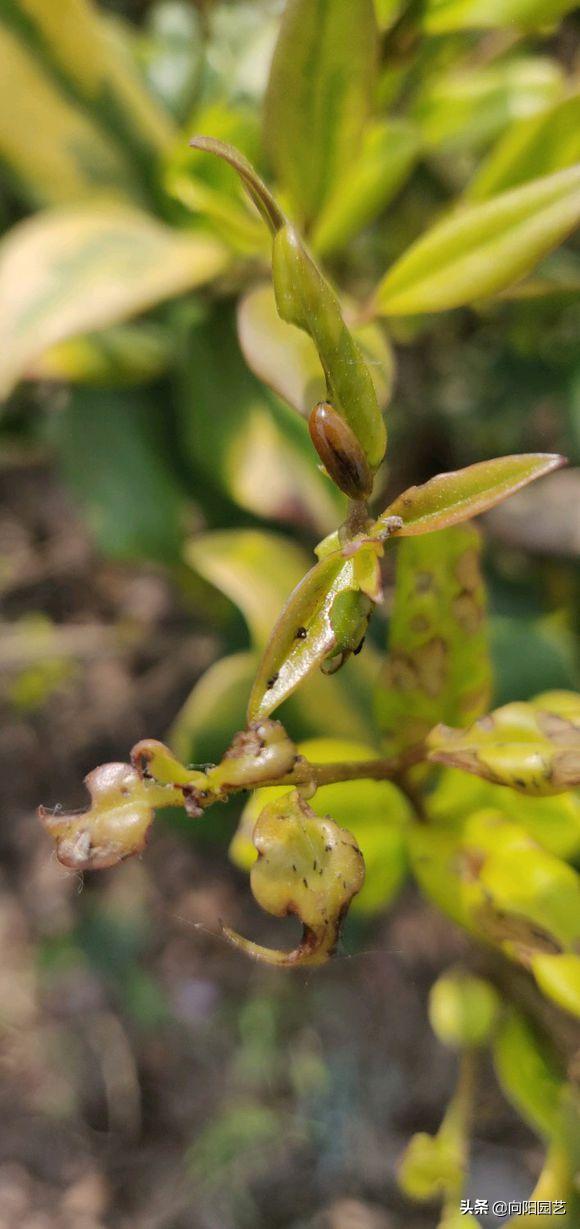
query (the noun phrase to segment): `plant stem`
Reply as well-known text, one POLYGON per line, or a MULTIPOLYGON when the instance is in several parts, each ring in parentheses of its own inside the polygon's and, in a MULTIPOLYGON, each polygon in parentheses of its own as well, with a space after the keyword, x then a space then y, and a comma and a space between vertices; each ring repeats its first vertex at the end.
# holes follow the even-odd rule
POLYGON ((317 787, 349 780, 393 780, 399 778, 406 769, 424 759, 424 748, 419 746, 409 750, 404 756, 367 760, 313 764, 306 760, 299 760, 291 772, 282 777, 262 783, 266 785, 312 784, 317 787))

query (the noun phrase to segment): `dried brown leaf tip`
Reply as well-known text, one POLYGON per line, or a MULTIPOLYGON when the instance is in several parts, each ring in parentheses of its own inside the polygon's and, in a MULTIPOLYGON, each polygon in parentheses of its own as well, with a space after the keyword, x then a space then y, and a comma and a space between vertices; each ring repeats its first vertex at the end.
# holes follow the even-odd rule
POLYGON ((520 792, 534 796, 550 795, 562 793, 580 784, 580 699, 572 692, 551 692, 540 696, 530 703, 515 703, 509 704, 482 718, 465 730, 456 730, 444 725, 437 726, 429 735, 430 759, 475 774, 495 783, 508 786, 520 792))
POLYGON ((297 948, 289 952, 262 947, 225 928, 224 932, 232 943, 257 960, 283 966, 313 965, 324 963, 334 951, 339 935, 341 923, 353 897, 362 887, 364 880, 364 861, 354 837, 349 831, 340 827, 330 818, 317 816, 296 789, 269 804, 260 814, 254 830, 253 841, 259 857, 251 871, 251 887, 256 900, 266 912, 278 917, 294 915, 304 924, 302 941, 297 948))
POLYGON ((57 857, 62 864, 76 870, 105 869, 142 850, 146 842, 148 831, 154 817, 154 807, 173 802, 173 789, 141 778, 137 770, 125 763, 108 763, 93 770, 84 780, 91 799, 91 806, 82 812, 51 811, 43 807, 39 808, 39 818, 56 844, 57 857))

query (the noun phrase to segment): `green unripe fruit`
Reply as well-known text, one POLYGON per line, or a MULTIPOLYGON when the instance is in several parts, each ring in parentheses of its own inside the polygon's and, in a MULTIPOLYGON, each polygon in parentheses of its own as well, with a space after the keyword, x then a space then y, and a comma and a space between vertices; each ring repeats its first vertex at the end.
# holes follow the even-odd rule
POLYGON ((461 973, 450 973, 439 978, 432 988, 429 999, 429 1015, 431 1026, 441 1042, 454 1049, 460 1049, 481 1046, 488 1041, 497 1018, 500 1003, 498 995, 492 985, 479 977, 461 973))

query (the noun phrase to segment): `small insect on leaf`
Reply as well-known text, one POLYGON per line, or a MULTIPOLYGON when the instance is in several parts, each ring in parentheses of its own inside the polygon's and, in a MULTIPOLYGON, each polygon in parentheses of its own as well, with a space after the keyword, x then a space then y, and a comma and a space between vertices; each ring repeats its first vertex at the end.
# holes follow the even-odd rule
POLYGON ((508 456, 475 464, 454 472, 439 474, 421 486, 413 486, 404 492, 389 506, 376 523, 375 529, 380 532, 380 526, 385 519, 394 515, 399 516, 404 524, 396 531, 397 536, 412 536, 439 530, 475 517, 502 501, 525 485, 565 464, 565 458, 557 454, 545 454, 539 453, 508 456))
POLYGON ((545 693, 529 703, 511 703, 482 718, 465 730, 453 729, 445 725, 438 725, 428 737, 429 757, 432 761, 455 767, 526 794, 538 796, 562 793, 580 784, 580 697, 568 692, 545 693))
POLYGON ((295 789, 265 806, 256 823, 252 840, 259 856, 251 871, 251 888, 256 900, 266 912, 278 917, 294 915, 303 923, 303 937, 298 947, 290 952, 261 947, 225 927, 224 933, 231 942, 256 960, 283 966, 314 965, 324 963, 331 955, 337 943, 341 923, 353 897, 362 887, 364 880, 364 861, 355 839, 348 830, 340 827, 330 817, 318 817, 295 789))
POLYGON ((141 852, 145 845, 149 828, 154 819, 154 807, 168 805, 181 800, 181 794, 172 787, 143 779, 136 769, 125 763, 109 763, 96 768, 84 780, 91 798, 91 807, 80 813, 68 813, 39 807, 39 818, 55 842, 58 861, 74 870, 99 869, 107 868, 132 855, 141 852))

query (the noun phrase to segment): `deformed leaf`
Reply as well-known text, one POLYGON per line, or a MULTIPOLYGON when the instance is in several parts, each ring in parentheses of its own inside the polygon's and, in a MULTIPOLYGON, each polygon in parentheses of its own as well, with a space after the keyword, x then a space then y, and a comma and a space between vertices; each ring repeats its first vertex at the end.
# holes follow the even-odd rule
MULTIPOLYGON (((363 780, 339 782, 319 787, 309 802, 316 814, 322 817, 331 814, 340 826, 348 826, 364 857, 366 869, 364 885, 353 900, 352 913, 367 917, 386 909, 404 882, 407 872, 406 834, 411 811, 407 800, 391 781, 363 780)), ((238 828, 230 846, 230 855, 235 864, 248 871, 255 861, 256 853, 252 839, 254 826, 264 806, 291 791, 289 786, 272 786, 256 790, 244 808, 238 828)), ((318 738, 299 743, 298 750, 310 763, 319 764, 373 759, 377 750, 370 745, 336 738, 318 738)))
POLYGON ((357 651, 364 637, 373 602, 379 598, 378 554, 376 546, 370 544, 361 547, 358 553, 346 559, 340 551, 323 559, 312 568, 294 590, 275 625, 261 662, 248 705, 248 718, 252 720, 269 714, 298 687, 299 683, 313 671, 331 658, 338 664, 350 653, 357 651), (367 591, 363 591, 357 576, 365 559, 369 565, 369 575, 363 581, 367 591))
POLYGON ((471 714, 471 718, 486 711, 490 695, 490 667, 485 612, 485 596, 479 569, 479 535, 470 525, 443 531, 432 538, 418 538, 405 541, 399 548, 395 597, 389 632, 389 654, 376 695, 377 719, 389 747, 396 751, 421 743, 441 713, 471 714))
POLYGON ((410 536, 439 530, 479 515, 534 480, 565 464, 565 459, 559 455, 538 453, 508 456, 474 464, 458 471, 438 474, 423 485, 411 487, 395 500, 376 523, 376 528, 380 530, 381 522, 392 516, 399 516, 404 524, 393 531, 396 536, 410 536))
POLYGON ((56 844, 57 857, 62 864, 75 870, 100 869, 112 866, 125 858, 141 851, 145 845, 149 828, 154 818, 154 808, 179 800, 180 794, 171 787, 142 779, 137 770, 125 763, 109 763, 94 770, 84 779, 92 802, 87 812, 67 813, 59 809, 50 811, 43 807, 39 808, 39 818, 56 844))
POLYGON ((159 302, 211 279, 224 267, 225 257, 217 242, 202 234, 180 234, 136 209, 104 203, 50 211, 18 224, 0 245, 0 396, 6 396, 40 353, 64 339, 125 320, 159 302))
POLYGON ((256 900, 266 912, 279 917, 294 915, 303 923, 303 940, 294 951, 287 952, 265 948, 249 941, 227 928, 223 932, 233 943, 255 959, 274 964, 289 966, 321 964, 329 958, 337 943, 341 922, 353 897, 361 889, 364 879, 364 862, 353 835, 329 818, 318 817, 296 790, 264 807, 255 826, 253 840, 259 857, 251 871, 251 887, 256 900))
POLYGON ((431 732, 428 741, 430 759, 474 774, 501 785, 506 785, 521 793, 539 796, 563 793, 580 784, 580 698, 572 693, 548 693, 529 703, 517 702, 506 705, 481 718, 465 730, 453 729, 441 724, 431 732))
POLYGON ((307 222, 315 217, 357 146, 371 105, 376 49, 376 23, 372 0, 293 0, 286 7, 273 59, 265 106, 266 138, 273 165, 296 210, 307 222))
POLYGON ((402 315, 446 310, 495 295, 525 275, 576 227, 580 219, 580 165, 534 180, 485 202, 462 207, 437 224, 409 248, 388 272, 377 289, 374 307, 379 314, 402 315))

